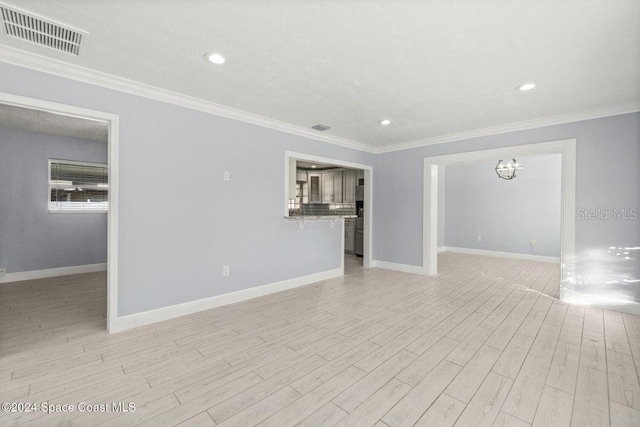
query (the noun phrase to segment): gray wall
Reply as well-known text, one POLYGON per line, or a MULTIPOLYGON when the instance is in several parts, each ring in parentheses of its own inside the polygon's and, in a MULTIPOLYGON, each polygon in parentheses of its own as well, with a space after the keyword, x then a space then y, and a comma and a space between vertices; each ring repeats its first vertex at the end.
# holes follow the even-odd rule
MULTIPOLYGON (((308 224, 303 230, 282 220, 284 176, 284 150, 290 150, 374 165, 374 259, 413 265, 422 265, 422 158, 428 156, 569 138, 578 138, 577 206, 589 208, 639 207, 640 201, 640 117, 637 113, 453 142, 376 156, 155 101, 7 64, 0 62, 0 91, 120 114, 119 313, 123 315, 180 303, 336 268, 340 266, 340 230, 326 223, 308 224), (144 188, 152 188, 171 175, 165 191, 139 192, 144 188), (222 278, 222 264, 231 264, 231 276, 222 278), (226 184, 222 180, 222 171, 230 171, 233 179, 226 184)), ((585 252, 606 250, 610 245, 640 247, 640 227, 638 221, 578 220, 576 232, 578 261, 586 259, 585 252)), ((623 265, 628 277, 640 278, 640 263, 637 256, 623 265)), ((631 283, 621 291, 626 295, 636 295, 639 284, 631 283)))
POLYGON ((446 166, 446 200, 445 217, 446 221, 445 246, 560 257, 561 189, 561 155, 542 156, 517 158, 522 167, 514 180, 500 180, 494 170, 498 160, 471 164, 452 165, 446 166), (535 241, 535 246, 531 246, 531 241, 535 241), (479 243, 477 236, 482 236, 479 243))
POLYGON ((52 158, 107 163, 107 143, 27 132, 0 127, 0 266, 5 267, 9 273, 107 262, 107 215, 103 213, 48 213, 48 159, 52 158))
MULTIPOLYGON (((377 208, 374 220, 374 259, 418 266, 422 266, 423 157, 572 138, 577 138, 577 177, 576 200, 577 209, 583 208, 590 209, 639 208, 640 202, 640 112, 477 138, 378 155, 374 193, 377 208)), ((611 280, 636 280, 640 278, 640 254, 636 250, 629 260, 614 262, 600 262, 596 267, 592 259, 607 255, 608 247, 640 247, 640 222, 636 220, 583 220, 576 217, 576 273, 586 280, 591 276, 598 289, 586 290, 598 294, 609 293, 614 287, 617 298, 640 300, 640 283, 622 282, 618 285, 604 283, 611 280)))
POLYGON ((181 303, 338 268, 341 263, 341 230, 327 222, 309 223, 300 231, 296 223, 286 223, 283 219, 284 187, 284 151, 288 150, 371 165, 375 162, 373 155, 164 103, 7 64, 0 62, 0 91, 118 114, 120 118, 119 272, 118 306, 119 316, 181 303), (231 276, 222 277, 222 265, 231 265, 231 276), (223 182, 223 171, 231 172, 231 181, 223 182))

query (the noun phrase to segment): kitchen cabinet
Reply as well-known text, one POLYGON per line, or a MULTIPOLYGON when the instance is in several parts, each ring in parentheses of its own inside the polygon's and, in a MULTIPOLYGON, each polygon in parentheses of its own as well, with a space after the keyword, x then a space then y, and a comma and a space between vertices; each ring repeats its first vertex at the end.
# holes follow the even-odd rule
POLYGON ((356 199, 355 198, 355 188, 357 184, 357 171, 353 170, 348 170, 343 172, 343 203, 354 203, 356 199))
POLYGON ((339 172, 332 172, 322 173, 322 203, 342 203, 343 199, 343 172, 341 171, 339 172))
POLYGON ((355 189, 357 184, 358 171, 354 170, 334 170, 318 172, 297 171, 297 182, 306 182, 308 190, 308 203, 322 203, 326 204, 339 203, 355 203, 356 199, 355 189))
POLYGON ((319 173, 308 173, 309 203, 321 203, 323 194, 322 189, 322 185, 321 181, 322 175, 319 173))
POLYGON ((333 173, 322 173, 322 203, 333 203, 333 173))

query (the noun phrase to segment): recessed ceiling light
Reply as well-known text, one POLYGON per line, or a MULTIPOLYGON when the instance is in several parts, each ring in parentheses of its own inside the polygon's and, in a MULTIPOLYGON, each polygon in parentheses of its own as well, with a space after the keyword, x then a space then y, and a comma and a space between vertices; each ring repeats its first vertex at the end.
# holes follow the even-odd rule
POLYGON ((388 119, 384 119, 379 122, 379 123, 384 126, 386 126, 390 124, 391 122, 392 121, 388 119))
POLYGON ((314 168, 318 167, 315 165, 310 166, 313 168, 314 168))
POLYGON ((522 91, 529 91, 535 88, 536 87, 535 83, 524 83, 516 88, 517 90, 522 91))
POLYGON ((217 65, 220 65, 225 63, 225 58, 221 55, 217 53, 209 53, 205 54, 205 59, 210 62, 217 65))

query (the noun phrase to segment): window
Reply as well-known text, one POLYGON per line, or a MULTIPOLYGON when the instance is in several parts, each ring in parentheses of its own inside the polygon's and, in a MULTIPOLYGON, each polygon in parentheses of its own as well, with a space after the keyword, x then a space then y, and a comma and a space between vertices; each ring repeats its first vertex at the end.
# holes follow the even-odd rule
POLYGON ((108 208, 108 166, 105 164, 49 159, 49 193, 48 210, 54 212, 106 212, 108 208))

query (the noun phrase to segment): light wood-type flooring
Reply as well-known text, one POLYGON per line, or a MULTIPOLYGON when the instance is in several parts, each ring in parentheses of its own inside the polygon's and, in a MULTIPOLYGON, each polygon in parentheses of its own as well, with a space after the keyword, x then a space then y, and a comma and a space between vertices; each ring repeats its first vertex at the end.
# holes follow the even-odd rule
POLYGON ((0 285, 0 401, 60 404, 134 402, 136 412, 59 412, 46 415, 41 411, 0 413, 0 425, 221 426, 414 426, 640 426, 640 317, 595 308, 565 304, 546 294, 557 294, 558 265, 445 253, 439 255, 440 273, 433 278, 379 269, 363 269, 353 257, 346 260, 346 276, 112 335, 105 332, 105 274, 91 274, 0 285))

